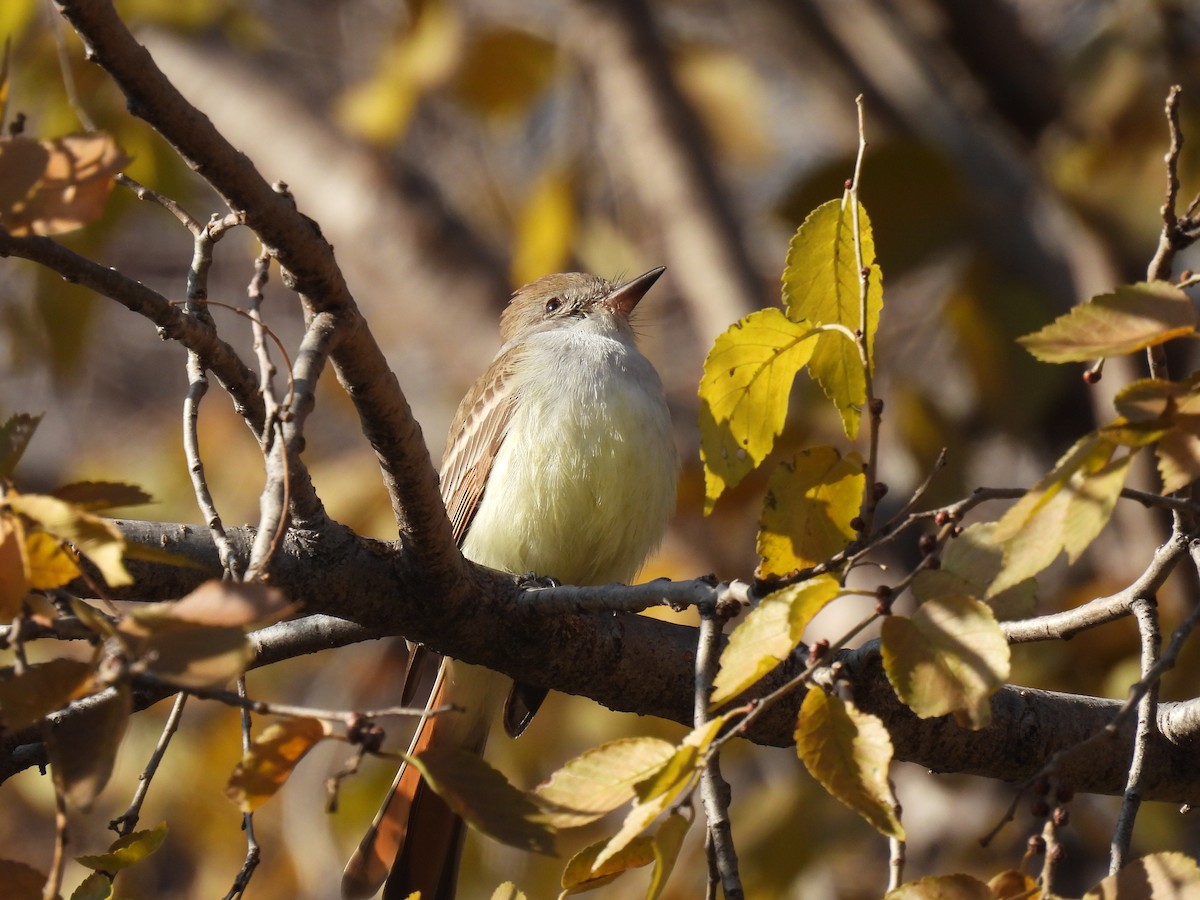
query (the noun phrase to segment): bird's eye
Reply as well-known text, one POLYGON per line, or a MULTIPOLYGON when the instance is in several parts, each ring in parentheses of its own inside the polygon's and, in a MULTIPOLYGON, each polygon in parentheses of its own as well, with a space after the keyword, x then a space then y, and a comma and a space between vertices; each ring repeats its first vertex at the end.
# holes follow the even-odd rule
POLYGON ((562 307, 562 301, 556 297, 552 297, 546 301, 544 309, 547 314, 552 314, 562 307))

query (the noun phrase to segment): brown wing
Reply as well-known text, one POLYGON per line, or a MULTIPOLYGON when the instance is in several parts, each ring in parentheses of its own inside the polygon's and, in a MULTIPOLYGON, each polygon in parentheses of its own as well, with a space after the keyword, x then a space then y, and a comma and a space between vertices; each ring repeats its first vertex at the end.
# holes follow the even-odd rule
POLYGON ((510 350, 498 356, 467 393, 460 405, 450 429, 451 440, 442 459, 441 480, 442 497, 452 524, 455 541, 461 545, 479 506, 496 455, 505 437, 513 412, 515 396, 509 374, 517 358, 515 350, 510 350))

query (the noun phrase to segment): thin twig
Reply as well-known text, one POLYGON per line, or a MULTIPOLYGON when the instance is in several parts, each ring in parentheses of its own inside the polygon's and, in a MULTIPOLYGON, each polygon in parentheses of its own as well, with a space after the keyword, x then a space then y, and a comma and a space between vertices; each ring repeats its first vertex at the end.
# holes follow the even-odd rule
MULTIPOLYGON (((183 407, 183 443, 194 494, 202 516, 212 536, 223 568, 234 580, 239 577, 239 566, 234 549, 225 530, 206 479, 198 438, 198 421, 200 405, 209 388, 206 365, 202 357, 196 352, 188 350, 186 366, 188 385, 183 407)), ((187 279, 187 299, 184 311, 211 326, 212 320, 206 306, 208 273, 211 267, 213 242, 206 229, 195 234, 193 245, 193 256, 187 279)))
POLYGON ((0 226, 0 257, 11 255, 32 261, 60 275, 69 282, 78 284, 119 303, 157 326, 160 337, 178 342, 201 356, 233 400, 237 411, 247 422, 256 435, 262 432, 264 418, 262 403, 257 391, 257 379, 229 344, 219 339, 212 325, 186 315, 179 306, 143 284, 122 274, 115 269, 101 265, 80 255, 49 238, 39 236, 15 237, 0 226))
MULTIPOLYGON (((1180 85, 1173 85, 1168 92, 1165 108, 1170 138, 1169 148, 1164 158, 1167 183, 1164 202, 1160 210, 1163 225, 1156 251, 1147 269, 1147 279, 1151 281, 1169 279, 1176 253, 1190 242, 1183 240, 1176 212, 1177 199, 1180 186, 1178 174, 1178 165, 1183 143, 1183 136, 1179 121, 1179 98, 1181 91, 1180 85)), ((1146 349, 1151 378, 1169 379, 1165 349, 1160 343, 1146 349)))
POLYGON ((1188 548, 1188 538, 1177 531, 1156 550, 1153 558, 1141 575, 1127 587, 1109 596, 1094 599, 1074 608, 1030 619, 1004 622, 1000 623, 1008 642, 1015 643, 1067 639, 1084 630, 1108 623, 1129 615, 1132 606, 1139 597, 1153 595, 1165 583, 1188 548))
MULTIPOLYGON (((224 900, 234 900, 234 898, 242 897, 260 861, 261 851, 255 836, 253 824, 253 812, 243 814, 243 825, 247 841, 247 852, 242 866, 224 900)), ((249 754, 252 745, 250 708, 242 706, 241 723, 243 754, 249 754)), ((237 690, 239 698, 246 700, 246 683, 244 674, 237 679, 237 690)))
MULTIPOLYGON (((1136 816, 1141 802, 1141 788, 1144 775, 1147 750, 1156 726, 1159 684, 1156 680, 1148 686, 1138 705, 1137 723, 1122 805, 1110 844, 1110 874, 1114 874, 1122 868, 1127 860, 1136 816)), ((1161 648, 1161 637, 1156 605, 1152 597, 1147 596, 1136 599, 1132 608, 1138 627, 1141 646, 1140 661, 1141 682, 1146 683, 1155 667, 1161 648)))
MULTIPOLYGON (((240 709, 245 713, 253 713, 286 717, 311 718, 338 723, 348 726, 355 722, 390 717, 437 715, 455 710, 453 706, 436 707, 430 711, 423 707, 394 706, 371 710, 335 710, 276 703, 249 698, 241 688, 237 693, 220 689, 191 687, 187 689, 187 693, 201 699, 217 701, 240 709)), ((158 687, 168 687, 171 683, 148 673, 142 673, 137 676, 137 684, 158 687)))
MULTIPOLYGON (((700 780, 700 789, 707 822, 707 836, 706 845, 709 855, 709 872, 717 872, 726 900, 741 900, 744 896, 739 874, 736 850, 734 846, 728 812, 731 795, 729 785, 721 775, 719 765, 719 752, 713 750, 707 756, 700 780)), ((694 728, 702 727, 709 717, 709 701, 713 681, 718 667, 720 638, 726 616, 717 604, 702 607, 696 659, 694 709, 694 728)))
POLYGON ((879 499, 877 466, 879 429, 882 412, 882 402, 874 396, 872 364, 872 336, 870 332, 869 305, 871 270, 867 267, 863 251, 860 217, 859 194, 863 161, 867 145, 865 137, 864 98, 861 94, 856 97, 858 128, 858 146, 853 176, 848 190, 851 212, 855 257, 859 278, 859 327, 855 336, 859 348, 863 371, 868 435, 868 455, 865 467, 866 483, 860 516, 862 523, 858 530, 861 536, 868 537, 873 533, 875 514, 879 499))
POLYGON ((141 184, 124 173, 119 173, 114 180, 119 184, 131 190, 138 199, 155 204, 167 211, 179 221, 194 237, 200 234, 204 226, 176 201, 152 189, 141 184))
POLYGON ((43 889, 43 900, 58 900, 64 872, 68 839, 68 825, 65 790, 62 778, 56 774, 52 779, 54 791, 55 811, 55 841, 53 857, 48 878, 43 889))
POLYGON ((51 28, 54 36, 58 61, 62 78, 63 87, 70 107, 82 125, 85 131, 91 132, 96 130, 95 124, 81 102, 76 87, 60 19, 56 16, 51 16, 51 28))
POLYGON ((122 837, 132 833, 138 822, 141 808, 147 795, 152 780, 171 740, 178 728, 188 695, 182 691, 176 698, 155 748, 139 778, 138 785, 131 803, 124 813, 109 823, 109 828, 122 837))
POLYGON ((895 837, 889 837, 889 875, 887 891, 892 891, 900 887, 903 882, 904 870, 906 862, 906 842, 895 837))

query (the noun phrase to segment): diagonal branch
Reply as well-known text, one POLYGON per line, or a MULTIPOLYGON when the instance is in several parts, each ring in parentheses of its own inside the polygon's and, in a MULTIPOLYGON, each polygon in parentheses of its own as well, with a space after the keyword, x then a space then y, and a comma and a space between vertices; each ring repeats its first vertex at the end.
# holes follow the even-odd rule
POLYGON ((363 431, 376 454, 391 501, 403 547, 413 567, 435 585, 460 576, 462 566, 440 498, 436 476, 419 427, 397 381, 351 295, 329 245, 314 222, 299 212, 290 196, 268 183, 245 155, 231 145, 206 116, 189 103, 160 70, 147 50, 135 40, 108 0, 57 0, 57 7, 83 40, 88 56, 110 75, 125 95, 132 111, 153 126, 244 220, 284 270, 284 282, 298 292, 310 315, 325 312, 333 318, 335 333, 330 356, 339 380, 355 404, 363 431))

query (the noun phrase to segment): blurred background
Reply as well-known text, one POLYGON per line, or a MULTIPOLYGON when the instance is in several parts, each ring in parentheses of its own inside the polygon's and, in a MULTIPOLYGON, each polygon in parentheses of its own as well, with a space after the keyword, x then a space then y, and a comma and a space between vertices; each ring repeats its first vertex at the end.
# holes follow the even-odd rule
MULTIPOLYGON (((864 94, 868 147, 860 194, 873 220, 886 297, 877 349, 877 391, 886 401, 880 468, 893 513, 926 476, 942 447, 949 458, 925 502, 946 503, 979 486, 1028 486, 1084 431, 1112 417, 1111 392, 1142 372, 1140 360, 1111 361, 1099 386, 1085 389, 1080 368, 1040 365, 1012 342, 1084 299, 1144 276, 1161 226, 1168 85, 1181 84, 1183 204, 1200 189, 1200 6, 1187 0, 637 0, 553 3, 542 0, 124 0, 116 6, 163 70, 272 181, 283 181, 333 244, 354 293, 417 414, 436 462, 456 403, 497 349, 497 318, 513 287, 549 271, 580 269, 615 278, 667 265, 636 324, 669 390, 683 460, 678 514, 664 548, 642 575, 750 577, 756 560, 753 537, 770 463, 702 518, 695 394, 706 349, 724 328, 753 309, 776 302, 789 238, 813 206, 840 194, 857 152, 856 95, 864 94)), ((167 521, 197 521, 179 438, 185 354, 128 311, 15 259, 0 262, 0 414, 47 413, 17 476, 26 491, 86 477, 136 481, 159 501, 137 515, 167 521)), ((724 764, 748 897, 876 897, 886 883, 886 842, 812 783, 791 751, 734 746, 724 764)), ((173 829, 162 851, 118 881, 123 897, 223 896, 245 853, 237 813, 221 791, 241 749, 236 715, 194 700, 143 811, 147 828, 166 818, 173 829)), ((204 217, 225 207, 147 126, 127 114, 124 99, 42 2, 9 0, 0 5, 0 35, 11 39, 9 118, 24 113, 26 134, 43 139, 81 128, 67 98, 56 41, 62 40, 82 105, 134 157, 127 173, 204 217)), ((321 746, 257 818, 265 858, 247 896, 334 897, 341 868, 392 775, 376 762, 344 788, 339 813, 325 814, 322 783, 348 751, 321 746)), ((990 849, 977 846, 1013 796, 1008 786, 900 765, 893 771, 910 839, 908 877, 963 870, 984 878, 1019 863, 1027 835, 1041 829, 1024 806, 990 849)), ((389 504, 348 401, 330 376, 308 427, 308 462, 329 512, 367 535, 392 537, 389 504)), ((166 213, 117 189, 104 220, 64 239, 72 248, 182 300, 192 240, 166 213)), ((677 739, 683 729, 557 695, 519 743, 495 738, 489 758, 526 787, 584 748, 617 736, 650 733, 677 739)), ((396 702, 400 662, 384 643, 296 661, 250 677, 251 694, 344 709, 396 702)), ((1138 672, 1135 630, 1125 622, 1061 645, 1016 648, 1014 682, 1122 698, 1138 672)), ((1165 531, 1155 515, 1123 506, 1084 564, 1042 576, 1036 612, 1056 610, 1117 589, 1139 573, 1165 531)), ((254 440, 215 391, 202 408, 202 452, 226 524, 255 521, 262 469, 254 440)), ((0 788, 3 855, 46 868, 52 844, 52 791, 32 771, 0 788)), ((157 707, 137 717, 109 787, 92 815, 72 819, 72 852, 99 852, 110 840, 103 826, 124 809, 167 712, 157 707)), ((473 838, 460 895, 481 898, 509 877, 533 898, 554 896, 562 860, 539 860, 473 838)), ((1081 796, 1072 801, 1063 894, 1080 894, 1105 872, 1116 800, 1081 796)), ((835 415, 802 377, 776 458, 819 443, 848 447, 835 415)), ((232 232, 217 249, 210 296, 242 306, 257 249, 250 234, 232 232)), ((1134 849, 1198 851, 1197 825, 1163 804, 1145 806, 1134 849)), ((273 272, 265 316, 288 347, 303 329, 298 305, 273 272)), ((705 872, 699 830, 694 828, 666 895, 700 896, 705 872)), ((1166 632, 1195 600, 1195 578, 1178 576, 1161 598, 1166 632)), ((1200 660, 1190 651, 1166 685, 1165 696, 1189 696, 1200 660)), ((251 353, 245 321, 216 309, 223 336, 251 353)), ((649 875, 636 872, 595 893, 601 897, 638 896, 649 875)), ((884 562, 902 574, 916 552, 906 543, 884 562)), ((814 624, 814 637, 840 635, 837 614, 814 624)), ((568 853, 603 834, 600 826, 561 844, 568 853)), ((1176 378, 1196 368, 1183 351, 1171 358, 1176 378)), ((872 570, 858 577, 870 587, 893 576, 872 570)), ((1130 483, 1155 488, 1149 464, 1130 483)))

